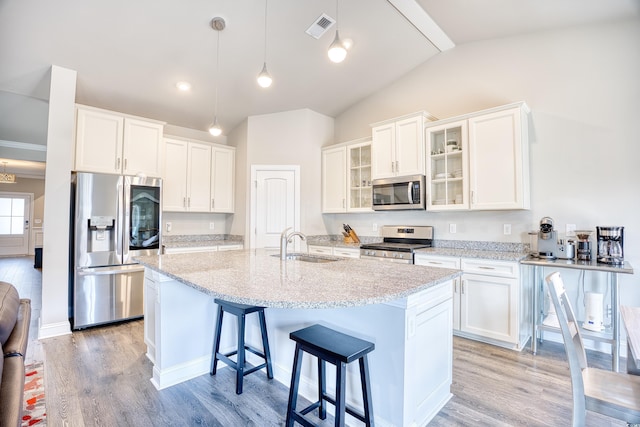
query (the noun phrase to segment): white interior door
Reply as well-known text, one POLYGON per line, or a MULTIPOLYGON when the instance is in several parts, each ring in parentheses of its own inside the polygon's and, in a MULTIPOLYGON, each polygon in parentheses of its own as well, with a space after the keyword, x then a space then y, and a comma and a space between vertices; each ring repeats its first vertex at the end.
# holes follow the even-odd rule
POLYGON ((31 205, 32 195, 23 193, 12 193, 0 192, 0 255, 27 255, 29 248, 30 223, 31 213, 31 205))
POLYGON ((279 248, 281 232, 288 227, 299 228, 299 166, 268 167, 252 166, 252 176, 254 183, 254 194, 252 206, 252 227, 255 231, 254 238, 251 243, 251 248, 279 248))

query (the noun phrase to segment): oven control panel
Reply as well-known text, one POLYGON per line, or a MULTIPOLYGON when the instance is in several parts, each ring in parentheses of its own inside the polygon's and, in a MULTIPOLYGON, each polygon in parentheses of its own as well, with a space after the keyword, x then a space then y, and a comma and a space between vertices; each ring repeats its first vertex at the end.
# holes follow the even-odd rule
POLYGON ((413 262, 413 253, 409 252, 404 252, 381 250, 361 249, 361 257, 366 257, 385 258, 393 260, 401 260, 406 261, 413 262))

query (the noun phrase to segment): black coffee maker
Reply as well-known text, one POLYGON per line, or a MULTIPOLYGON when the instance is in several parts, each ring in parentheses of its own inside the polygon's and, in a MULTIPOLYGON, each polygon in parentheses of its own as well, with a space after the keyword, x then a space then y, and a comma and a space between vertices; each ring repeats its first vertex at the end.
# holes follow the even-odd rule
POLYGON ((623 245, 624 227, 618 226, 596 226, 597 236, 597 261, 601 263, 616 265, 620 265, 624 264, 623 245))

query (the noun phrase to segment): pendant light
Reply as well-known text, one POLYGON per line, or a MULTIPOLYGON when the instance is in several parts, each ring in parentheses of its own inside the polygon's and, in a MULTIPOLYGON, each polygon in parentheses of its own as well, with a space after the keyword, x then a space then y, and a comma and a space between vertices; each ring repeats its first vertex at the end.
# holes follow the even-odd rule
POLYGON ((265 0, 265 11, 264 18, 265 16, 264 29, 264 58, 263 67, 257 78, 257 82, 261 87, 266 88, 270 87, 272 83, 272 78, 267 70, 266 63, 267 39, 267 10, 268 0, 265 0))
POLYGON ((336 0, 336 30, 335 37, 328 50, 328 56, 331 61, 335 63, 339 63, 343 61, 346 57, 347 51, 344 45, 339 36, 339 31, 338 29, 339 25, 339 21, 338 0, 336 0))
POLYGON ((222 134, 222 130, 218 122, 217 116, 218 108, 218 97, 219 75, 219 57, 220 33, 226 26, 225 20, 220 17, 216 17, 212 19, 211 24, 212 28, 217 31, 216 58, 216 73, 215 80, 216 78, 215 87, 215 109, 214 120, 212 124, 209 129, 210 134, 214 136, 218 136, 222 134))
POLYGON ((6 168, 7 162, 3 162, 3 171, 0 175, 0 183, 7 184, 12 184, 16 183, 16 175, 11 173, 6 173, 6 168))

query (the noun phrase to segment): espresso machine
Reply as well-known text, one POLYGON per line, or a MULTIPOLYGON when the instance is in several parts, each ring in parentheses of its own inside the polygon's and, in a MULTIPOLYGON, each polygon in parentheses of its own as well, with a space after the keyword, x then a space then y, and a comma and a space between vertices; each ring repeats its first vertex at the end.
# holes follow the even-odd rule
POLYGON ((540 228, 538 234, 537 248, 538 252, 537 257, 544 259, 556 259, 557 243, 557 232, 554 230, 553 219, 549 217, 543 217, 540 221, 540 228))
POLYGON ((620 265, 624 264, 623 243, 624 227, 618 226, 596 226, 597 236, 597 261, 601 263, 616 265, 620 265))

